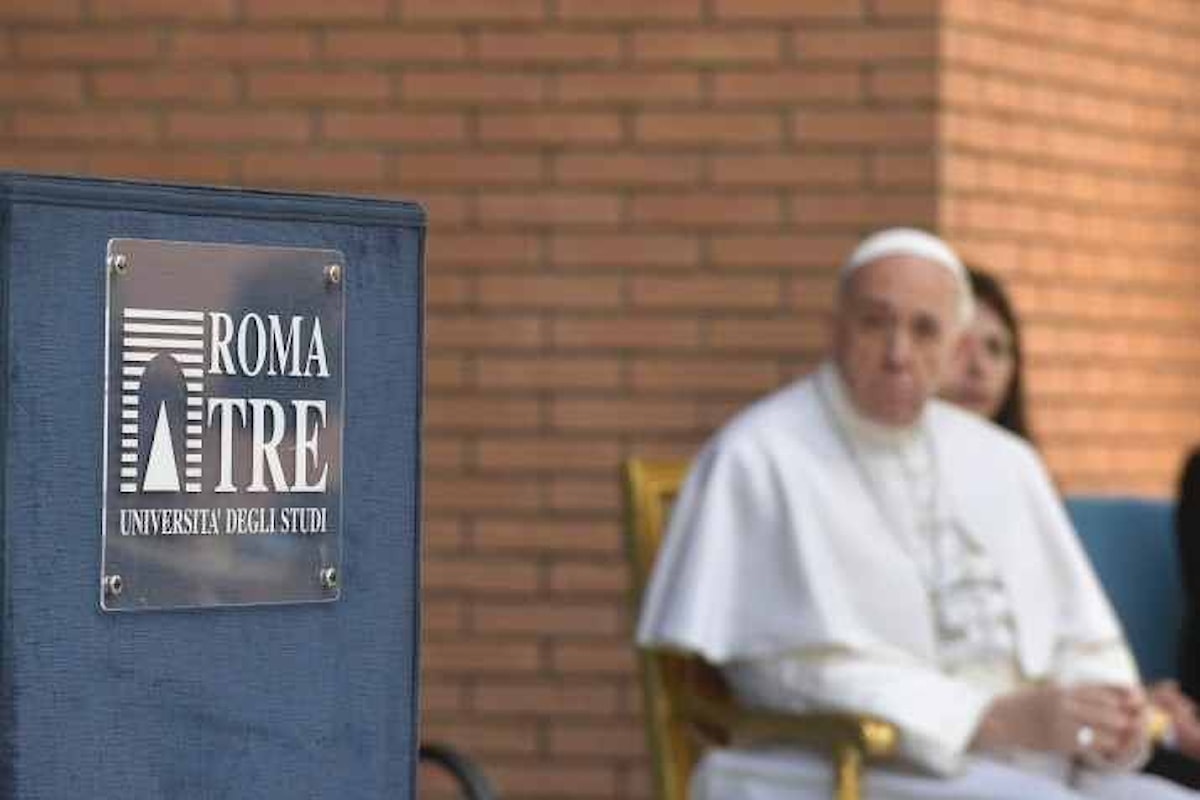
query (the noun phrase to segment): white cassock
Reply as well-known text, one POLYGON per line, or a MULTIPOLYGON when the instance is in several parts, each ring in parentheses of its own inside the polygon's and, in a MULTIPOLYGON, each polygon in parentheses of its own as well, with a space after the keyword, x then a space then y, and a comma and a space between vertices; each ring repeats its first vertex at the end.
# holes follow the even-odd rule
MULTIPOLYGON (((870 714, 898 725, 903 764, 869 767, 867 798, 1163 798, 1196 796, 1158 779, 1122 771, 1073 770, 1065 759, 1045 754, 967 752, 978 724, 993 698, 1030 682, 1138 684, 1137 672, 1119 625, 1036 453, 1023 441, 963 410, 932 400, 912 428, 900 430, 875 425, 855 412, 836 368, 830 365, 762 400, 735 417, 699 454, 673 510, 670 527, 645 596, 638 632, 639 645, 687 650, 720 667, 743 704, 786 710, 839 710, 870 714)), ((831 769, 826 762, 802 751, 775 749, 714 749, 702 761, 692 779, 692 800, 778 800, 829 796, 831 769)))

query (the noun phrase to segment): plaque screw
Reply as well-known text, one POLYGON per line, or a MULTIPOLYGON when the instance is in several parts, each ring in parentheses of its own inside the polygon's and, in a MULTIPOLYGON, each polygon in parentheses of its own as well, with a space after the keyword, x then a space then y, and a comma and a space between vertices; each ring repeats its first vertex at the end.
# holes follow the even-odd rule
POLYGON ((123 590, 123 578, 118 574, 105 576, 103 583, 105 594, 113 598, 119 597, 123 590))
POLYGON ((342 267, 338 264, 330 264, 325 267, 325 271, 324 271, 326 282, 333 286, 337 286, 342 281, 342 267))
POLYGON ((107 261, 108 266, 113 273, 119 276, 125 275, 128 271, 129 264, 128 257, 124 254, 116 253, 108 256, 107 261))
POLYGON ((336 567, 325 567, 320 572, 320 583, 322 588, 326 590, 333 590, 338 588, 338 573, 336 567))

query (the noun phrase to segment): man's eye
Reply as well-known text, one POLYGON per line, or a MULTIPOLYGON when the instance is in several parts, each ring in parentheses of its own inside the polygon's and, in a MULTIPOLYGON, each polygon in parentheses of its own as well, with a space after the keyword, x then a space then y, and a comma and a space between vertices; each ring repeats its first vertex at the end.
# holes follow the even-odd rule
POLYGON ((938 339, 941 333, 941 327, 936 321, 928 319, 918 319, 914 324, 913 329, 913 333, 916 338, 925 341, 930 341, 938 339))

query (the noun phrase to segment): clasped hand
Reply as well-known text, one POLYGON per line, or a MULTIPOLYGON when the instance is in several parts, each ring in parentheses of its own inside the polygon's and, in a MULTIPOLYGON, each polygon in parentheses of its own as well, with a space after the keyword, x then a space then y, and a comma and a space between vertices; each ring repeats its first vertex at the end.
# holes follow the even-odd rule
POLYGON ((974 743, 980 749, 1021 749, 1062 754, 1077 757, 1095 766, 1107 767, 1131 764, 1145 752, 1148 745, 1148 701, 1141 689, 1097 684, 1087 684, 1069 687, 1048 685, 1025 688, 999 697, 989 707, 977 731, 974 743))

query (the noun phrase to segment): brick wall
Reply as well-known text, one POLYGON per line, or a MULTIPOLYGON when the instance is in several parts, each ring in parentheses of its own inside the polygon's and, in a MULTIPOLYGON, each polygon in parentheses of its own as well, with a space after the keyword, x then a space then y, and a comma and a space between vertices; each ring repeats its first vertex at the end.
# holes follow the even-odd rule
POLYGON ((1195 170, 1200 151, 1196 90, 1200 69, 1200 8, 1185 2, 1126 3, 1115 0, 946 0, 942 30, 942 228, 965 252, 1009 278, 1027 323, 1036 428, 1053 469, 1068 491, 1172 493, 1186 447, 1200 439, 1200 268, 1195 208, 1200 196, 1195 170))
MULTIPOLYGON (((863 231, 892 222, 944 227, 974 256, 1012 277, 1030 322, 1039 423, 1056 468, 1068 485, 1164 489, 1181 443, 1197 433, 1187 405, 1200 389, 1183 370, 1200 352, 1190 346, 1189 173, 1191 43, 1171 18, 1123 20, 1121 5, 1054 6, 1084 41, 1011 27, 1047 4, 972 3, 934 0, 649 0, 9 0, 0 3, 0 167, 404 196, 425 202, 430 214, 424 715, 427 735, 453 741, 479 757, 506 798, 638 798, 649 792, 625 597, 617 466, 625 456, 686 456, 733 409, 811 366, 823 347, 834 265, 863 231), (1122 37, 1147 29, 1171 45, 1170 56, 1145 57, 1122 37), (1095 71, 1118 45, 1122 79, 1095 71), (1121 88, 1118 120, 1111 120, 1110 86, 1121 88), (1083 166, 1072 166, 1083 144, 1097 151, 1083 166), (1073 289, 1064 275, 1096 279, 1073 289), (1120 385, 1119 399, 1096 396, 1120 385), (1070 403, 1085 386, 1088 404, 1070 403)), ((1155 2, 1135 14, 1187 14, 1186 6, 1155 2)))

